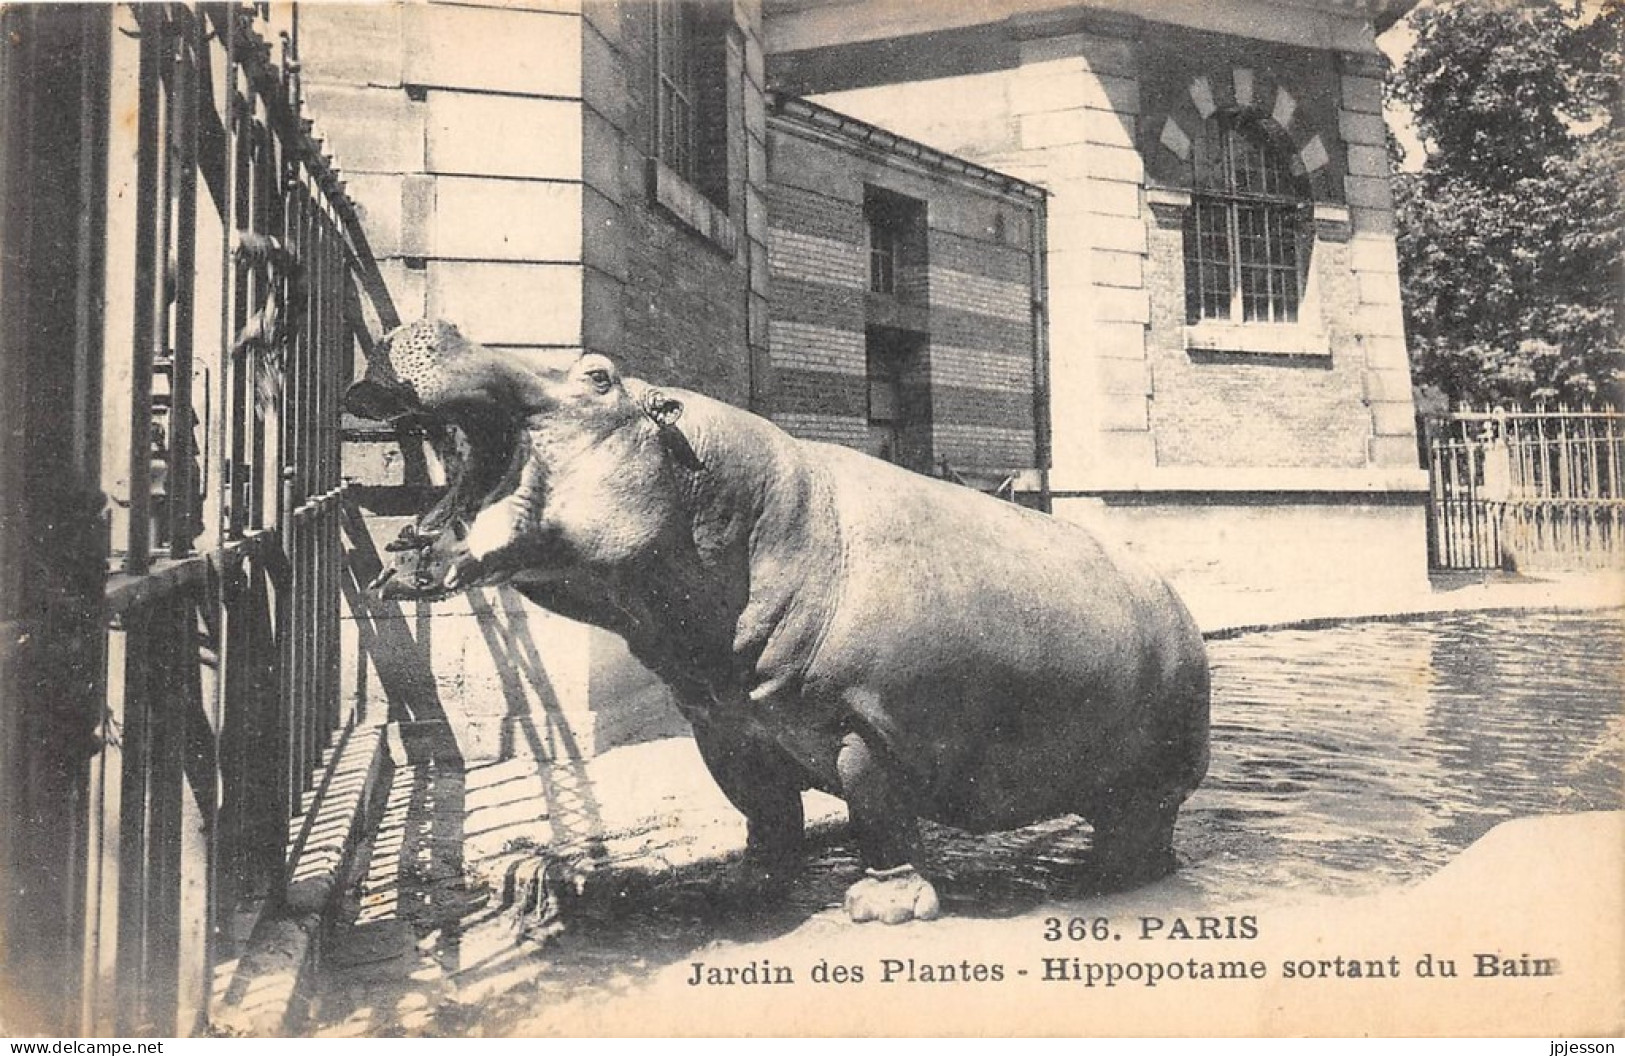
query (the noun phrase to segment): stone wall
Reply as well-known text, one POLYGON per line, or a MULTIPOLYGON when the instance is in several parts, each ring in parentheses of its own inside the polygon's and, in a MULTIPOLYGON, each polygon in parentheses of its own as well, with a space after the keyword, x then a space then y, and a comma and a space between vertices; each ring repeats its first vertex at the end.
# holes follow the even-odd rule
MULTIPOLYGON (((1118 3, 1034 5, 994 2, 973 11, 929 12, 874 0, 833 12, 798 8, 769 20, 770 69, 785 89, 1040 185, 1050 191, 1047 257, 1054 462, 1051 484, 1063 512, 1095 504, 1120 514, 1166 503, 1171 524, 1207 503, 1230 506, 1300 504, 1311 519, 1381 491, 1373 509, 1420 535, 1423 476, 1418 469, 1381 116, 1382 60, 1358 19, 1332 9, 1267 7, 1242 0, 1134 11, 1118 3), (1301 221, 1305 290, 1297 327, 1235 326, 1219 340, 1186 323, 1182 226, 1190 201, 1190 147, 1204 116, 1236 106, 1264 115, 1312 197, 1301 221), (1294 484, 1237 488, 1237 475, 1257 470, 1291 472, 1294 484)), ((1419 544, 1406 550, 1406 575, 1418 582, 1426 571, 1419 544)), ((1159 561, 1174 566, 1183 560, 1174 532, 1156 532, 1169 550, 1159 561)), ((1244 583, 1247 558, 1237 549, 1234 567, 1213 575, 1244 583)), ((1335 555, 1311 546, 1304 575, 1335 555)))

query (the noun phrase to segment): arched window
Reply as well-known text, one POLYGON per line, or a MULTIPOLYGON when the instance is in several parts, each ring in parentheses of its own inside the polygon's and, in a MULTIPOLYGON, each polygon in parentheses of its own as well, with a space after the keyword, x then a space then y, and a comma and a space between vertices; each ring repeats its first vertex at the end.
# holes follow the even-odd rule
POLYGON ((1188 321, 1220 320, 1238 323, 1296 323, 1301 291, 1299 240, 1300 220, 1309 196, 1257 121, 1245 114, 1217 114, 1207 120, 1192 153, 1194 168, 1192 205, 1183 224, 1188 321))

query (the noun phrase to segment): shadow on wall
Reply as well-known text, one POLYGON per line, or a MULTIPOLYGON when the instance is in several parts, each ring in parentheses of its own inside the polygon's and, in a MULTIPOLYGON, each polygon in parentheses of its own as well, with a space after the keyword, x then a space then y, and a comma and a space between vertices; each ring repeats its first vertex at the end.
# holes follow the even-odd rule
POLYGON ((376 539, 392 535, 393 518, 368 516, 352 505, 345 510, 344 529, 349 565, 344 580, 347 688, 364 723, 391 723, 399 732, 395 747, 432 742, 437 767, 455 766, 467 777, 462 792, 468 854, 479 859, 531 844, 596 861, 602 858, 606 818, 587 763, 609 749, 689 733, 663 685, 632 659, 619 638, 545 612, 506 588, 467 591, 443 601, 407 603, 380 600, 365 589, 382 567, 376 539))
POLYGON ((569 849, 584 853, 595 862, 605 858, 603 816, 586 767, 586 758, 545 669, 523 601, 512 597, 499 597, 506 620, 501 620, 490 596, 507 592, 474 590, 467 593, 476 624, 493 661, 501 686, 506 710, 500 731, 492 784, 481 783, 489 801, 488 814, 468 835, 483 837, 524 825, 524 817, 503 811, 505 795, 489 795, 494 789, 520 793, 526 788, 548 822, 549 844, 556 852, 569 849), (516 773, 506 775, 502 763, 522 762, 516 773))

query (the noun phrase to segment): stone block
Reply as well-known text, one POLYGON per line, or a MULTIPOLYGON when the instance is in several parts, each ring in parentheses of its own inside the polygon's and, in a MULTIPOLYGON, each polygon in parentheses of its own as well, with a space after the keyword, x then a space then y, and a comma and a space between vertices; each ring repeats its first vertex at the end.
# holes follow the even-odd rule
POLYGON ((1087 212, 1107 216, 1137 218, 1141 216, 1140 201, 1141 186, 1137 183, 1133 183, 1093 179, 1082 190, 1081 199, 1087 212))
POLYGON ((628 63, 599 33, 590 29, 581 36, 582 47, 580 95, 586 103, 619 128, 625 128, 629 125, 626 110, 629 101, 628 63))
POLYGON ((1361 304, 1353 313, 1353 326, 1356 334, 1366 337, 1403 337, 1403 320, 1399 304, 1387 305, 1361 304))
POLYGON ((1149 367, 1144 361, 1113 359, 1102 359, 1097 364, 1100 391, 1109 395, 1134 395, 1145 396, 1151 393, 1152 385, 1149 367))
POLYGON ((1082 106, 1082 84, 1085 79, 1081 61, 1068 60, 1022 68, 1009 83, 1008 94, 1010 112, 1016 116, 1068 110, 1082 106))
POLYGON ((1368 368, 1376 370, 1409 371, 1408 351, 1402 334, 1390 334, 1386 335, 1370 334, 1362 337, 1361 342, 1365 352, 1365 361, 1368 368))
POLYGON ((1420 460, 1415 435, 1403 436, 1378 436, 1370 438, 1368 442, 1368 454, 1369 464, 1377 466, 1406 467, 1417 467, 1420 460))
POLYGON ((1089 271, 1091 280, 1095 285, 1128 288, 1142 288, 1144 283, 1143 255, 1109 250, 1096 250, 1090 254, 1089 271))
POLYGON ((1329 161, 1329 156, 1324 143, 1319 135, 1315 135, 1302 147, 1298 154, 1298 159, 1306 172, 1313 173, 1324 167, 1329 161))
POLYGON ((1141 432, 1149 429, 1149 400, 1143 396, 1117 394, 1110 396, 1101 403, 1099 410, 1099 427, 1106 432, 1141 432))
POLYGON ((1082 58, 1085 70, 1128 77, 1135 76, 1137 66, 1134 42, 1126 39, 1104 37, 1083 33, 1040 39, 1022 41, 1019 46, 1021 64, 1073 57, 1082 58))
POLYGON ((1373 435, 1378 438, 1395 436, 1414 437, 1415 430, 1414 419, 1415 413, 1414 406, 1410 399, 1373 402, 1370 406, 1373 425, 1373 435))
POLYGON ((432 4, 405 6, 403 79, 410 84, 579 99, 582 88, 582 34, 580 17, 573 14, 432 4))
POLYGON ((1345 110, 1339 113, 1339 127, 1342 138, 1349 144, 1354 144, 1386 147, 1386 135, 1384 121, 1380 114, 1359 113, 1345 110))
POLYGON ((1095 281, 1091 256, 1093 251, 1088 248, 1069 248, 1057 249, 1052 247, 1047 258, 1047 280, 1052 300, 1068 297, 1087 296, 1095 281))
POLYGON ((401 322, 409 322, 428 314, 427 285, 427 274, 422 268, 407 267, 404 261, 397 259, 383 259, 378 261, 378 276, 383 285, 382 291, 368 291, 363 298, 365 303, 373 293, 387 298, 401 322))
POLYGON ((1349 266, 1353 271, 1398 274, 1397 250, 1393 239, 1385 237, 1356 237, 1349 242, 1349 266))
POLYGON ((1141 111, 1139 81, 1133 77, 1116 76, 1096 71, 1085 75, 1082 79, 1081 103, 1086 107, 1128 115, 1138 115, 1141 111))
POLYGON ((1355 176, 1388 179, 1390 174, 1388 157, 1386 148, 1367 145, 1355 145, 1348 148, 1348 166, 1350 175, 1355 176))
POLYGON ((1136 184, 1143 184, 1145 177, 1144 161, 1138 150, 1131 147, 1117 147, 1100 144, 1090 144, 1087 148, 1085 171, 1091 176, 1100 179, 1121 181, 1136 184))
POLYGON ((1367 369, 1364 374, 1364 394, 1368 402, 1373 403, 1385 401, 1393 402, 1408 401, 1412 398, 1412 386, 1410 373, 1407 369, 1388 367, 1367 369))
POLYGON ((1345 74, 1341 77, 1342 105, 1345 110, 1371 114, 1381 114, 1383 109, 1382 82, 1379 78, 1345 74))
POLYGON ((1133 149, 1135 145, 1136 127, 1136 118, 1132 115, 1097 109, 1087 109, 1083 111, 1085 123, 1085 141, 1091 144, 1103 145, 1124 149, 1133 149))
POLYGON ((481 260, 575 262, 582 260, 582 189, 580 184, 462 177, 439 177, 436 182, 437 209, 432 250, 427 256, 481 260))
POLYGON ((1025 149, 1039 149, 1057 146, 1080 144, 1088 141, 1086 112, 1080 106, 1071 109, 1022 114, 1018 118, 1021 146, 1025 149))
POLYGON ((1371 177, 1350 175, 1344 178, 1347 199, 1351 209, 1367 209, 1383 211, 1391 211, 1393 207, 1391 188, 1387 176, 1371 177))
POLYGON ((427 95, 425 129, 428 171, 436 173, 564 179, 580 179, 583 171, 583 117, 581 104, 572 101, 528 98, 436 90, 427 95))
POLYGON ((626 341, 623 308, 626 286, 611 275, 589 267, 584 274, 582 324, 583 343, 587 348, 619 356, 626 341))
POLYGON ((306 87, 305 95, 310 113, 315 116, 319 134, 323 136, 340 170, 347 175, 371 172, 400 173, 422 171, 424 155, 422 110, 401 89, 312 84, 306 87))
POLYGON ((428 267, 428 306, 431 313, 455 320, 472 340, 495 344, 536 344, 581 345, 583 271, 580 265, 431 261, 428 267))
POLYGON ((767 83, 765 68, 765 53, 761 43, 754 34, 747 34, 745 45, 745 75, 755 87, 765 87, 767 83))
POLYGON ((1398 275, 1394 273, 1374 272, 1358 272, 1357 277, 1360 302, 1365 304, 1386 305, 1399 305, 1401 301, 1401 293, 1398 275))
POLYGON ((1139 432, 1103 432, 1098 439, 1098 457, 1100 464, 1118 472, 1127 467, 1148 467, 1156 465, 1156 449, 1154 435, 1149 431, 1139 432))
POLYGON ((1149 296, 1144 290, 1107 287, 1099 287, 1093 292, 1094 319, 1104 322, 1128 322, 1149 323, 1149 296))
POLYGON ((1190 84, 1188 94, 1199 115, 1204 119, 1210 117, 1218 107, 1214 97, 1212 82, 1205 76, 1198 76, 1190 84))
POLYGON ((1142 363, 1144 359, 1146 330, 1142 325, 1126 323, 1097 323, 1088 329, 1087 347, 1093 355, 1101 359, 1119 359, 1142 363))
POLYGON ((355 205, 374 257, 390 257, 402 254, 402 176, 392 173, 345 173, 346 191, 355 205))
POLYGON ((576 2, 587 25, 604 38, 607 43, 618 49, 624 45, 624 36, 622 28, 622 0, 592 0, 583 4, 578 0, 561 0, 562 3, 576 2))
POLYGON ((1049 220, 1050 245, 1071 248, 1097 248, 1132 253, 1145 253, 1147 245, 1146 223, 1142 218, 1109 216, 1089 212, 1080 208, 1082 201, 1063 201, 1058 194, 1053 200, 1049 220))
POLYGON ((581 226, 583 233, 582 262, 623 282, 628 276, 627 245, 629 236, 626 230, 621 206, 590 188, 583 191, 581 226))
POLYGON ((423 258, 431 255, 436 211, 436 189, 434 177, 417 174, 411 174, 402 178, 400 187, 401 211, 401 233, 400 250, 403 256, 423 258))
POLYGON ((761 189, 755 186, 748 186, 745 193, 746 213, 745 231, 754 239, 761 240, 766 239, 769 226, 768 210, 761 189))
POLYGON ((624 137, 621 132, 590 107, 583 107, 580 114, 582 139, 581 164, 583 182, 600 194, 621 204, 628 200, 627 191, 629 185, 635 186, 622 162, 624 137))
POLYGON ((1353 230, 1356 236, 1362 234, 1385 235, 1391 238, 1396 232, 1396 220, 1392 208, 1373 208, 1356 206, 1350 209, 1353 230))
POLYGON ((396 87, 401 83, 402 51, 402 7, 398 4, 316 4, 300 9, 300 54, 301 70, 306 88, 321 84, 396 87))

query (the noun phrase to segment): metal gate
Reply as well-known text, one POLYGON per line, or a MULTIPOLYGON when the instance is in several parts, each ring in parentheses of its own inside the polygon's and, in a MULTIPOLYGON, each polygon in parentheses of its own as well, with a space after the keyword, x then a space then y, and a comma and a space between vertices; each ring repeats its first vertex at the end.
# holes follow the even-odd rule
POLYGON ((1428 524, 1431 566, 1437 569, 1576 569, 1619 566, 1625 559, 1625 415, 1614 409, 1541 409, 1494 408, 1461 410, 1429 423, 1429 461, 1431 489, 1428 524))
POLYGON ((14 1032, 116 1035, 193 1033, 205 1020, 215 963, 231 955, 241 906, 281 896, 285 856, 329 753, 359 717, 340 711, 340 393, 352 374, 356 215, 303 115, 296 59, 297 14, 284 5, 7 5, 0 102, 5 201, 3 303, 6 432, 0 543, 4 640, 26 644, 0 652, 0 805, 9 819, 0 838, 1 1017, 14 1032))

